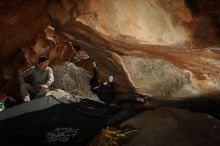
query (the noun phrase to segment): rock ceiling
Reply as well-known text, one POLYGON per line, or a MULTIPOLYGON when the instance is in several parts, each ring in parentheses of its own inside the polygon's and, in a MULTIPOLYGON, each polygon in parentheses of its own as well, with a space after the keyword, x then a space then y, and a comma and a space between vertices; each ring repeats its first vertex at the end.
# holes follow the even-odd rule
POLYGON ((10 1, 2 0, 0 3, 0 20, 1 24, 0 41, 1 48, 0 52, 2 68, 3 72, 0 77, 2 81, 8 80, 23 66, 24 62, 31 64, 35 62, 38 55, 44 53, 50 56, 53 63, 57 62, 68 61, 71 57, 70 52, 74 53, 74 46, 78 46, 87 52, 91 59, 96 61, 100 72, 103 76, 114 75, 116 81, 121 89, 132 90, 139 93, 165 97, 189 97, 215 93, 220 92, 220 75, 219 70, 220 66, 219 62, 220 54, 220 3, 216 0, 181 0, 177 1, 165 0, 110 0, 106 1, 102 0, 84 0, 80 1, 74 0, 37 0, 33 2, 28 0, 10 1), (45 29, 48 25, 54 26, 55 30, 45 29), (19 54, 27 61, 18 58, 19 54), (57 34, 52 39, 50 34, 57 34), (8 67, 11 63, 13 68, 8 67), (31 45, 33 47, 24 48, 31 45))

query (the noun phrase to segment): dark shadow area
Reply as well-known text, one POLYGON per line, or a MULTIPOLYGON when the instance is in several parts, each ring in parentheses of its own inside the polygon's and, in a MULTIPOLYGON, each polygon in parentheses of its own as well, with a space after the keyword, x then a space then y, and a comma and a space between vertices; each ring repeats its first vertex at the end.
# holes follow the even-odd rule
POLYGON ((187 109, 193 112, 206 113, 220 120, 220 102, 219 95, 208 95, 200 98, 191 98, 175 101, 166 100, 150 99, 150 105, 146 106, 149 102, 142 104, 126 101, 121 103, 117 106, 109 106, 102 103, 85 98, 78 99, 72 98, 63 98, 59 100, 52 96, 49 96, 33 100, 7 109, 0 113, 0 124, 1 130, 0 135, 1 145, 8 146, 15 145, 13 146, 48 145, 60 145, 67 146, 78 145, 76 146, 87 145, 94 136, 104 128, 107 126, 114 126, 123 121, 145 110, 150 110, 163 107, 169 107, 187 109))
POLYGON ((187 109, 193 112, 207 113, 208 114, 218 119, 220 119, 220 100, 219 95, 207 95, 205 96, 193 98, 188 98, 176 101, 166 100, 157 100, 157 99, 150 101, 152 102, 152 106, 154 106, 154 108, 167 107, 171 107, 178 108, 187 109))
POLYGON ((185 2, 187 6, 190 10, 193 15, 195 15, 199 13, 198 2, 198 0, 185 0, 185 2))
POLYGON ((74 102, 71 100, 63 100, 61 101, 51 96, 40 98, 26 103, 20 104, 11 108, 7 109, 0 113, 0 125, 1 129, 0 136, 1 145, 8 146, 15 145, 13 146, 48 145, 60 145, 65 146, 82 145, 86 145, 91 139, 94 136, 105 127, 109 125, 116 124, 121 121, 126 119, 131 116, 143 110, 143 108, 134 107, 120 108, 108 106, 104 104, 94 101, 87 99, 82 99, 78 102, 74 102))

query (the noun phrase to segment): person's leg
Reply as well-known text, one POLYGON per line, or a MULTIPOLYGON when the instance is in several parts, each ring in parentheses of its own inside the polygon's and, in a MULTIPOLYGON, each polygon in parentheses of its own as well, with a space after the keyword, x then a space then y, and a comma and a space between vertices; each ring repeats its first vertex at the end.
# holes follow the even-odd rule
POLYGON ((149 96, 146 96, 142 97, 138 95, 131 93, 117 93, 114 100, 113 101, 114 104, 117 104, 123 101, 131 101, 144 103, 148 100, 149 96))
POLYGON ((49 90, 47 87, 47 89, 43 88, 41 88, 36 94, 34 98, 38 98, 46 96, 46 95, 49 90))
POLYGON ((30 101, 30 96, 29 92, 31 88, 31 85, 27 83, 24 84, 23 83, 20 87, 20 90, 23 102, 24 101, 30 101))
POLYGON ((151 96, 146 95, 144 96, 137 97, 137 101, 144 103, 147 102, 150 97, 151 96))
POLYGON ((113 101, 112 102, 113 104, 117 104, 123 101, 137 101, 137 98, 134 94, 130 93, 117 93, 113 101))

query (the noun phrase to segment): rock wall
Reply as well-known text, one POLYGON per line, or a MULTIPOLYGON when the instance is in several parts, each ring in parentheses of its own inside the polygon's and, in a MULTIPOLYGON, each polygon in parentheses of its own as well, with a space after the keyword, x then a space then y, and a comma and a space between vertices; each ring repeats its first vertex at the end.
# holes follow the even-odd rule
POLYGON ((112 0, 108 1, 100 1, 90 0, 87 5, 86 12, 81 14, 77 18, 76 16, 76 21, 82 22, 82 23, 91 27, 96 31, 108 37, 108 38, 119 39, 127 43, 126 38, 134 39, 140 43, 148 44, 161 45, 184 45, 188 43, 187 33, 182 26, 177 25, 177 23, 188 22, 192 19, 189 10, 184 5, 184 1, 179 1, 174 3, 155 0, 130 0, 128 1, 124 0, 116 1, 112 0), (179 22, 173 23, 172 18, 179 22), (165 10, 163 7, 163 5, 167 6, 165 10), (182 19, 182 14, 184 15, 182 19))
POLYGON ((0 61, 6 59, 12 55, 10 54, 15 54, 20 49, 25 46, 31 45, 34 41, 37 34, 41 32, 46 26, 50 24, 50 21, 45 8, 45 0, 37 0, 33 2, 29 0, 18 0, 20 1, 12 0, 13 1, 2 0, 0 3, 0 23, 1 21, 0 28, 1 29, 0 36, 0 47, 1 45, 0 54, 0 61))
POLYGON ((17 79, 18 74, 20 73, 28 67, 34 65, 38 63, 38 57, 41 55, 47 55, 50 59, 51 64, 56 64, 62 62, 71 60, 74 55, 75 49, 72 44, 70 40, 60 35, 59 33, 55 32, 53 27, 51 27, 51 22, 47 11, 46 6, 45 0, 38 0, 34 1, 26 0, 14 1, 16 0, 8 1, 4 0, 0 2, 0 42, 1 49, 0 50, 0 91, 10 95, 15 96, 19 93, 19 87, 17 79), (13 90, 15 92, 10 92, 13 90))
POLYGON ((73 95, 74 96, 78 96, 90 98, 94 100, 98 100, 98 98, 90 89, 89 81, 91 78, 92 77, 90 73, 86 70, 82 68, 78 67, 76 67, 73 63, 69 62, 68 62, 57 65, 55 65, 52 67, 54 74, 55 80, 51 87, 51 89, 61 89, 73 95))
POLYGON ((219 67, 220 19, 220 5, 219 1, 213 0, 180 0, 175 2, 168 0, 110 0, 106 1, 102 0, 84 0, 80 1, 74 0, 37 0, 33 2, 27 0, 13 1, 9 1, 4 0, 0 2, 1 13, 0 19, 2 23, 0 37, 1 53, 1 64, 3 74, 0 75, 0 79, 4 81, 13 78, 13 71, 24 70, 19 66, 27 66, 36 62, 36 58, 41 54, 46 54, 50 56, 52 63, 56 63, 66 61, 71 59, 71 51, 65 50, 65 46, 74 52, 74 49, 79 48, 86 51, 92 60, 96 60, 102 79, 109 75, 114 75, 116 82, 122 91, 134 91, 143 94, 147 94, 155 96, 177 98, 219 93, 220 89, 219 67), (58 37, 51 37, 47 31, 52 31, 44 28, 49 24, 56 29, 50 33, 54 34, 58 37), (13 58, 9 64, 14 64, 11 68, 5 65, 9 60, 9 58, 13 58), (24 56, 22 60, 19 56, 24 56))
POLYGON ((52 19, 56 22, 56 28, 76 44, 82 47, 89 55, 94 60, 96 60, 101 73, 105 76, 114 75, 117 83, 123 88, 135 91, 142 94, 149 94, 155 96, 178 97, 199 96, 206 94, 217 93, 220 91, 219 67, 218 54, 220 37, 219 32, 219 2, 205 0, 201 1, 191 0, 181 0, 175 3, 168 0, 123 0, 117 1, 87 0, 78 2, 74 0, 59 1, 55 3, 51 1, 48 2, 47 7, 52 19), (58 14, 56 10, 60 9, 62 13, 58 14))

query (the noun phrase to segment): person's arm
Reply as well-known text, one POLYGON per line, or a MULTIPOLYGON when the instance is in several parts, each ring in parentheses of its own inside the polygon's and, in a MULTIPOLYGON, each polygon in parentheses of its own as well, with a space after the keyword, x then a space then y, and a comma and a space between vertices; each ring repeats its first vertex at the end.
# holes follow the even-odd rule
POLYGON ((98 78, 98 73, 96 68, 96 64, 97 63, 93 62, 94 69, 93 70, 93 78, 97 78, 96 79, 98 78))
POLYGON ((49 67, 48 72, 48 80, 46 84, 48 87, 54 82, 54 77, 52 69, 49 67))
POLYGON ((19 79, 20 84, 24 84, 25 82, 24 78, 30 75, 32 75, 32 74, 34 70, 35 66, 33 66, 29 68, 22 73, 20 74, 19 79))
POLYGON ((93 78, 98 78, 98 73, 96 68, 94 68, 93 71, 93 78))
POLYGON ((114 93, 116 90, 116 84, 113 82, 107 82, 108 85, 112 90, 114 93))
POLYGON ((94 65, 93 72, 93 76, 89 81, 90 86, 93 88, 101 85, 98 78, 98 71, 97 71, 95 62, 93 62, 93 67, 94 65))

